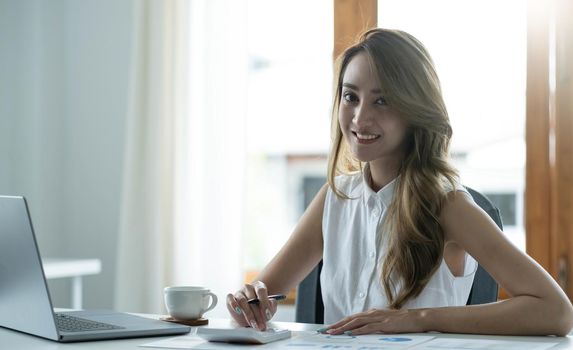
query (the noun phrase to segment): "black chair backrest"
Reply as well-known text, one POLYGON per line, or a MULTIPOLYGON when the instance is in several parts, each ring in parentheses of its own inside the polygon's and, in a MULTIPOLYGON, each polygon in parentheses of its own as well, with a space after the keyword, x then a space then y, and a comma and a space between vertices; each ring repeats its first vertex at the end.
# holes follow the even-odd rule
MULTIPOLYGON (((296 313, 296 322, 303 323, 309 323, 324 324, 324 307, 322 299, 320 281, 320 274, 322 267, 322 260, 298 286, 297 290, 296 313)), ((468 298, 467 305, 472 305, 488 303, 496 301, 498 296, 498 287, 496 282, 482 266, 478 265, 473 284, 468 298)), ((489 199, 480 193, 468 187, 466 187, 476 204, 482 208, 492 219, 502 231, 503 227, 499 209, 493 205, 489 199)))

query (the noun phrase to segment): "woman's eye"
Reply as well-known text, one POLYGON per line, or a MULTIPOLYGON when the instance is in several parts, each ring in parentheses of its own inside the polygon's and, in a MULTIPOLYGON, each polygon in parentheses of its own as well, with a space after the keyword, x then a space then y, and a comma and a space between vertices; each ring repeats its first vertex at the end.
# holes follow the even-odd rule
POLYGON ((353 94, 349 93, 345 93, 344 95, 343 93, 343 99, 347 102, 356 102, 357 100, 356 96, 353 94))
POLYGON ((386 98, 381 97, 375 101, 376 104, 381 105, 387 105, 387 103, 385 99, 386 98))

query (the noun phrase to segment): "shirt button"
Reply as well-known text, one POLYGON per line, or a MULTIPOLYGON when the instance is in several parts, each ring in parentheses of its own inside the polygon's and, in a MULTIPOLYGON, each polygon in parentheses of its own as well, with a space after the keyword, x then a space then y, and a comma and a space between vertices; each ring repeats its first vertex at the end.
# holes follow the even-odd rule
POLYGON ((374 253, 376 252, 370 252, 369 254, 370 258, 374 258, 376 254, 374 253))
POLYGON ((359 293, 359 298, 364 298, 365 294, 362 292, 359 293))
POLYGON ((380 213, 378 209, 376 208, 375 207, 372 211, 372 215, 377 217, 377 215, 378 217, 380 213))

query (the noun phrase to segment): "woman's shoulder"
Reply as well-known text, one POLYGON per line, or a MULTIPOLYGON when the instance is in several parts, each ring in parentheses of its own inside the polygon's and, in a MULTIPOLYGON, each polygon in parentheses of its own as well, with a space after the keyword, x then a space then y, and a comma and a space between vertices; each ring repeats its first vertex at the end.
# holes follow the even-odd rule
POLYGON ((445 227, 450 227, 452 223, 456 223, 456 228, 460 222, 473 223, 476 218, 476 213, 483 211, 475 201, 472 195, 467 188, 460 184, 458 184, 454 187, 450 187, 446 194, 445 199, 442 204, 440 214, 440 222, 445 227))
POLYGON ((465 193, 469 195, 470 194, 466 187, 462 185, 460 179, 456 179, 452 181, 444 180, 442 182, 442 187, 446 193, 446 194, 450 194, 453 192, 461 192, 465 193))
POLYGON ((474 200, 471 194, 467 188, 463 185, 459 179, 455 179, 454 181, 448 181, 444 180, 442 183, 442 188, 445 193, 445 198, 442 205, 441 216, 459 215, 455 214, 460 210, 464 211, 468 209, 468 205, 473 207, 475 204, 474 200))

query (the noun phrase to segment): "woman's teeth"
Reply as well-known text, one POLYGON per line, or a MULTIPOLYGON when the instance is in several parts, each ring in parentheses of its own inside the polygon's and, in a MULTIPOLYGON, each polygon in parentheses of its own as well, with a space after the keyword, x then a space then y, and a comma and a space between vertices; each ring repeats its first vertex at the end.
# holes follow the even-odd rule
POLYGON ((365 134, 357 133, 356 132, 357 137, 362 140, 371 140, 379 137, 380 135, 365 134))

